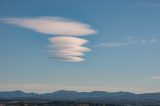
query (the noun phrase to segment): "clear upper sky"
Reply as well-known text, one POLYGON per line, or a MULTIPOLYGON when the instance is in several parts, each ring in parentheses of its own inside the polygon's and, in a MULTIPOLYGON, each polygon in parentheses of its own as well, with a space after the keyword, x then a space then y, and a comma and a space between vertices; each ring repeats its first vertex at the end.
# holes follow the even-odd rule
MULTIPOLYGON (((144 92, 160 92, 160 0, 0 0, 0 19, 1 17, 0 26, 0 91, 7 90, 23 90, 29 92, 51 92, 57 90, 66 90, 89 91, 97 90, 112 91, 127 91, 139 93, 144 92), (80 36, 79 38, 90 41, 84 46, 91 49, 91 51, 85 53, 85 61, 77 62, 71 62, 54 59, 49 58, 48 47, 50 43, 48 39, 51 37, 60 35, 52 35, 38 32, 28 28, 20 27, 14 24, 9 24, 3 21, 5 19, 11 18, 22 19, 28 17, 31 19, 42 17, 55 17, 63 18, 58 21, 65 21, 63 20, 78 22, 88 26, 98 33, 93 33, 87 36, 80 36)), ((65 26, 62 32, 67 27, 65 26)), ((51 18, 45 18, 46 20, 51 18)))

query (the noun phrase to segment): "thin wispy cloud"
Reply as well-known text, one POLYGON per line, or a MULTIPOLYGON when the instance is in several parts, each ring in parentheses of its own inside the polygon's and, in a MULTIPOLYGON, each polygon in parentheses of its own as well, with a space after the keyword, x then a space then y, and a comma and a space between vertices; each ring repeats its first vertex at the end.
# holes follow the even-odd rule
POLYGON ((153 76, 151 77, 149 78, 151 79, 160 79, 160 76, 153 76))
POLYGON ((141 39, 135 38, 131 36, 129 37, 126 38, 126 39, 119 41, 105 42, 100 43, 94 46, 94 47, 98 47, 111 48, 124 47, 134 45, 140 44, 138 45, 143 44, 154 44, 160 42, 159 39, 155 38, 145 39, 146 38, 141 39))
POLYGON ((101 43, 94 46, 97 47, 103 47, 107 48, 118 47, 128 46, 128 43, 124 42, 103 42, 105 43, 101 43))
POLYGON ((89 41, 81 38, 77 38, 77 37, 84 36, 92 34, 95 34, 97 31, 91 28, 90 25, 64 18, 60 17, 46 17, 28 18, 18 18, 12 17, 14 18, 10 18, 0 19, 6 23, 15 25, 21 27, 27 28, 37 32, 47 34, 55 36, 53 37, 49 38, 50 43, 48 47, 49 49, 50 57, 52 58, 56 58, 64 61, 77 62, 84 61, 84 58, 81 57, 85 54, 83 53, 86 52, 90 51, 90 49, 86 47, 84 47, 82 46, 88 42, 89 41), (58 37, 54 37, 56 36, 60 36, 58 37))

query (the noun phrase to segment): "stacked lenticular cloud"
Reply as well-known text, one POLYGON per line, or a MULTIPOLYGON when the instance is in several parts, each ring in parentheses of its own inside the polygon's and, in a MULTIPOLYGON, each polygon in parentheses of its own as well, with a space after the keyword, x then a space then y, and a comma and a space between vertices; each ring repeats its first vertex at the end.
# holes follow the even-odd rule
POLYGON ((94 29, 90 28, 91 27, 87 24, 85 24, 71 20, 59 17, 39 17, 37 18, 6 18, 2 20, 6 22, 6 23, 13 24, 18 26, 23 27, 34 30, 35 31, 41 33, 52 35, 54 35, 54 36, 49 38, 50 44, 48 45, 50 56, 50 57, 59 59, 60 60, 74 62, 79 62, 84 60, 85 59, 81 56, 84 56, 85 52, 91 51, 90 50, 90 49, 86 47, 83 46, 87 43, 89 41, 78 37, 93 34, 97 33, 96 32, 94 29))
POLYGON ((51 43, 49 46, 49 49, 52 51, 49 51, 53 54, 52 56, 60 59, 66 61, 83 61, 84 59, 80 57, 84 55, 84 52, 86 52, 90 51, 90 49, 86 47, 84 47, 82 46, 88 42, 87 40, 75 37, 53 37, 49 39, 51 43))

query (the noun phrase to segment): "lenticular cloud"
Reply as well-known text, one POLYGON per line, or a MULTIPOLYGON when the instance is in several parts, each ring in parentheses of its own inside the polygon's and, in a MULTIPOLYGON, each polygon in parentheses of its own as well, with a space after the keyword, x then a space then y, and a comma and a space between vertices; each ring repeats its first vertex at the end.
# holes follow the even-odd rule
POLYGON ((22 27, 30 29, 35 31, 41 33, 47 34, 54 35, 53 37, 49 38, 50 43, 48 46, 50 57, 65 61, 76 62, 84 61, 85 60, 81 57, 84 56, 84 53, 90 51, 90 49, 86 47, 83 46, 89 41, 81 38, 78 38, 78 36, 83 36, 93 34, 97 33, 95 32, 97 31, 93 29, 87 24, 82 23, 67 19, 59 17, 39 17, 37 18, 9 18, 1 19, 4 21, 9 24, 11 24, 22 27))
POLYGON ((6 23, 13 24, 17 25, 18 26, 27 28, 35 31, 38 32, 46 34, 55 35, 73 36, 83 36, 93 34, 97 32, 94 29, 90 28, 91 27, 87 24, 85 24, 71 20, 59 17, 43 17, 33 18, 29 18, 25 17, 27 18, 7 18, 3 19, 6 23))
POLYGON ((83 61, 84 59, 80 57, 84 55, 84 52, 86 52, 90 51, 90 49, 86 47, 84 47, 82 46, 88 42, 89 41, 80 38, 74 37, 53 37, 49 39, 51 43, 49 46, 50 53, 53 55, 50 57, 55 57, 56 59, 56 57, 62 60, 67 61, 75 61, 73 62, 83 61))

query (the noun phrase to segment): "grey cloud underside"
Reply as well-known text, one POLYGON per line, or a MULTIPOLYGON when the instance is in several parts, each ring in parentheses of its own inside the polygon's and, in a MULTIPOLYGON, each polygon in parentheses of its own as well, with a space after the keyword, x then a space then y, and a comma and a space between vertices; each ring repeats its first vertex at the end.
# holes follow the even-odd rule
POLYGON ((49 58, 55 59, 59 59, 63 61, 75 62, 79 62, 84 61, 84 58, 77 57, 71 56, 58 56, 60 57, 56 56, 50 56, 49 58))
POLYGON ((55 36, 53 37, 49 38, 50 43, 48 46, 50 57, 50 58, 54 58, 65 61, 74 62, 78 62, 83 61, 85 60, 81 57, 85 55, 84 53, 90 51, 90 49, 86 47, 82 46, 89 42, 86 40, 81 38, 77 38, 77 37, 84 36, 97 33, 96 32, 96 30, 92 29, 90 26, 90 25, 75 21, 59 17, 48 17, 26 18, 16 18, 12 17, 14 18, 9 18, 1 19, 5 22, 9 24, 12 24, 21 27, 27 28, 37 32, 47 34, 53 35, 55 36), (58 36, 56 37, 55 37, 56 34, 58 36))

